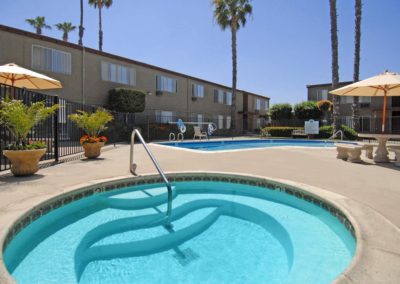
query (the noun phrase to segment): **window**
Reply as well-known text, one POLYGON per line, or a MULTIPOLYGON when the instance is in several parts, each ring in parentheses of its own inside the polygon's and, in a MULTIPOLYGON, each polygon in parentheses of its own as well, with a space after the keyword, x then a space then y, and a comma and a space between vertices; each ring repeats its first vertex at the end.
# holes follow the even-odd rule
POLYGON ((226 92, 226 105, 231 106, 232 104, 232 93, 228 92, 226 92))
POLYGON ((370 106, 371 101, 371 97, 360 96, 359 98, 359 102, 360 108, 369 108, 370 106))
POLYGON ((341 96, 340 99, 340 104, 352 104, 353 102, 353 97, 351 96, 341 96))
POLYGON ((215 89, 214 92, 214 103, 218 103, 223 104, 225 103, 227 105, 232 105, 232 93, 228 92, 225 92, 222 90, 215 89))
POLYGON ((400 107, 400 97, 392 97, 392 107, 400 107))
POLYGON ((257 98, 256 101, 256 108, 254 109, 259 110, 261 109, 261 99, 257 98))
POLYGON ((264 110, 267 111, 268 111, 269 107, 269 101, 267 98, 264 102, 264 110))
POLYGON ((156 122, 161 123, 166 123, 173 122, 174 120, 175 115, 174 112, 170 111, 162 111, 157 110, 156 113, 156 122))
POLYGON ((222 115, 218 115, 218 129, 223 129, 224 127, 224 116, 222 115))
POLYGON ((360 132, 370 132, 371 128, 371 117, 367 116, 360 116, 360 132))
POLYGON ((203 115, 201 114, 197 114, 197 121, 199 124, 203 123, 203 115))
POLYGON ((32 68, 45 71, 48 71, 65 74, 71 74, 71 54, 66 52, 61 51, 36 45, 32 45, 32 68))
POLYGON ((226 116, 226 128, 229 129, 231 128, 231 116, 226 116))
POLYGON ((204 98, 204 86, 199 84, 193 84, 192 87, 192 96, 195 97, 200 98, 204 98))
POLYGON ((328 90, 324 89, 322 90, 317 90, 317 95, 316 100, 318 101, 323 100, 327 100, 328 98, 328 90))
POLYGON ((157 91, 163 91, 173 93, 177 93, 177 80, 172 78, 160 75, 157 75, 156 78, 156 87, 157 91))
POLYGON ((261 118, 257 118, 256 125, 256 129, 262 128, 261 127, 261 118))
POLYGON ((121 65, 114 64, 109 62, 102 61, 101 65, 101 69, 102 79, 104 81, 119 83, 127 85, 134 86, 136 85, 136 70, 133 68, 126 67, 121 65))

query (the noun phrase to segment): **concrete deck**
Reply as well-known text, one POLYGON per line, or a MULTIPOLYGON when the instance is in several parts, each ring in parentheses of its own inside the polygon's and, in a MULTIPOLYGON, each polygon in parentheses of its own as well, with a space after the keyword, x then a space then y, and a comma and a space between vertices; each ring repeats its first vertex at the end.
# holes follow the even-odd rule
MULTIPOLYGON (((206 171, 229 172, 255 175, 274 179, 289 180, 300 186, 328 197, 332 194, 351 215, 356 221, 360 232, 357 255, 351 266, 351 273, 343 274, 338 281, 342 283, 398 283, 400 276, 400 201, 400 169, 391 164, 376 164, 363 156, 365 163, 355 164, 336 159, 335 149, 317 148, 274 148, 218 153, 197 153, 174 148, 150 144, 150 148, 158 159, 161 166, 167 172, 194 171, 206 171)), ((43 201, 77 186, 82 183, 128 175, 129 149, 128 145, 117 145, 117 147, 103 152, 100 159, 92 160, 78 160, 42 169, 33 177, 16 178, 8 174, 0 176, 0 226, 1 232, 24 212, 43 201)), ((156 171, 141 145, 135 145, 135 161, 138 165, 137 174, 155 173, 156 171)))

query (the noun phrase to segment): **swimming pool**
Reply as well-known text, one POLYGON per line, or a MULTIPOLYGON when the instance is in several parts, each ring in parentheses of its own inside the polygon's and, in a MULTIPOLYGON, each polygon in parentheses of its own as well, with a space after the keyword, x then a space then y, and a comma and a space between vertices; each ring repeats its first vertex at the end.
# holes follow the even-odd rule
POLYGON ((351 223, 338 209, 316 197, 291 187, 262 180, 249 179, 245 177, 208 175, 172 177, 174 195, 172 215, 172 229, 165 226, 166 188, 154 178, 117 183, 83 190, 38 208, 39 212, 50 211, 39 218, 36 212, 32 212, 34 221, 15 236, 9 243, 4 253, 4 260, 9 271, 19 283, 212 283, 331 283, 350 263, 355 251, 356 243, 351 223))
POLYGON ((188 142, 162 142, 157 144, 193 150, 208 151, 238 150, 242 149, 263 148, 276 147, 289 146, 312 147, 334 147, 334 142, 331 141, 313 140, 275 139, 255 139, 251 140, 234 140, 212 141, 188 142))

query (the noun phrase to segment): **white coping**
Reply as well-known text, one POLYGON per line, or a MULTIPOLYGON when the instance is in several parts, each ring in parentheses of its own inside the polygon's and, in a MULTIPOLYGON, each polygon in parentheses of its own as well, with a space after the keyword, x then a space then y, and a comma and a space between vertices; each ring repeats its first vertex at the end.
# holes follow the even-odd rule
MULTIPOLYGON (((269 182, 292 186, 298 189, 315 195, 328 203, 332 204, 344 213, 352 224, 354 228, 357 242, 356 253, 351 263, 343 273, 336 279, 334 283, 397 283, 400 278, 400 252, 398 248, 391 247, 391 243, 400 243, 400 230, 380 214, 368 207, 341 195, 309 185, 292 181, 248 174, 227 172, 197 171, 183 172, 166 172, 169 174, 185 175, 198 173, 206 175, 228 175, 241 176, 244 178, 253 178, 265 180, 269 182), (376 234, 390 239, 390 241, 372 239, 371 236, 376 234), (371 223, 378 226, 384 224, 377 232, 375 227, 371 226, 371 223), (391 262, 387 262, 389 257, 391 262)), ((57 196, 77 190, 83 187, 97 185, 125 179, 136 179, 130 175, 105 179, 100 179, 65 188, 57 196)), ((2 247, 7 231, 20 217, 48 200, 47 199, 26 210, 22 210, 18 216, 14 216, 0 236, 0 243, 2 247)), ((0 283, 7 284, 16 283, 14 279, 8 274, 3 262, 1 252, 0 259, 0 283)), ((153 174, 144 174, 137 178, 143 177, 158 176, 153 174)))
MULTIPOLYGON (((294 146, 290 145, 284 146, 260 147, 235 149, 226 150, 222 150, 206 151, 180 147, 158 143, 148 143, 148 144, 159 147, 170 148, 186 151, 194 153, 210 154, 221 153, 230 153, 248 151, 253 151, 271 149, 303 149, 307 148, 314 149, 322 149, 320 148, 334 150, 337 149, 333 146, 329 147, 329 146, 325 147, 317 146, 300 146, 298 145, 294 146)), ((197 143, 207 142, 236 141, 246 141, 242 140, 235 139, 237 140, 217 140, 209 141, 211 140, 195 141, 182 141, 185 143, 197 143)), ((291 140, 296 141, 292 139, 270 139, 275 141, 284 140, 291 140)), ((173 141, 167 142, 168 143, 176 143, 178 144, 183 142, 173 141)), ((311 140, 316 141, 326 142, 325 140, 311 140)), ((332 141, 328 143, 336 143, 332 141)), ((262 138, 257 140, 263 140, 262 138)), ((255 140, 257 139, 252 139, 255 140)))

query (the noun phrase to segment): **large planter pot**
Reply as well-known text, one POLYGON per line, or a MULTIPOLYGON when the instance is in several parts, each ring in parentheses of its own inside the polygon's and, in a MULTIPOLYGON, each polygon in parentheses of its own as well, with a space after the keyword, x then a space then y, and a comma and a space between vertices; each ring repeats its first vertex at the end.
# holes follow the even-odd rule
POLYGON ((106 143, 102 142, 98 142, 96 143, 85 143, 82 145, 84 149, 84 154, 87 158, 92 159, 99 157, 101 153, 101 147, 106 143))
POLYGON ((47 149, 45 147, 44 149, 26 150, 4 150, 3 155, 8 158, 11 162, 11 172, 16 176, 24 176, 31 175, 35 173, 40 169, 38 163, 42 156, 46 153, 47 149))

